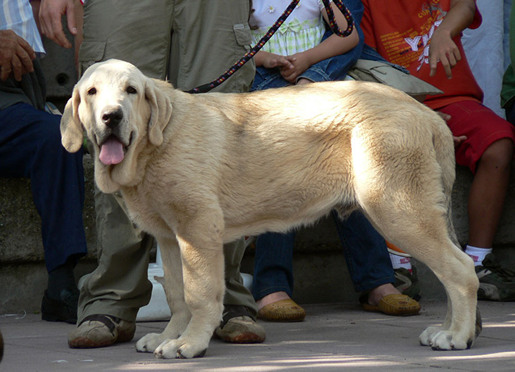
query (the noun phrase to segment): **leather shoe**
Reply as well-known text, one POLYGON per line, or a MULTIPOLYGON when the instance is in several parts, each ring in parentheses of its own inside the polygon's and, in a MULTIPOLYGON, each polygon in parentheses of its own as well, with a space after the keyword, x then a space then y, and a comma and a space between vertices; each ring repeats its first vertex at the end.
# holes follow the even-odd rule
POLYGON ((109 346, 118 343, 131 341, 134 336, 136 327, 135 322, 126 321, 110 315, 96 314, 85 318, 78 327, 73 330, 68 336, 68 343, 70 348, 93 348, 109 346))

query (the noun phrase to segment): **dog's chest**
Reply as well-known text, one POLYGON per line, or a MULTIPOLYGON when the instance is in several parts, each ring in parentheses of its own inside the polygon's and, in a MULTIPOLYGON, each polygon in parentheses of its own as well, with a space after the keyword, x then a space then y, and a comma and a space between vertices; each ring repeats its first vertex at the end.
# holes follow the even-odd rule
POLYGON ((172 214, 172 208, 168 208, 166 203, 160 203, 155 194, 151 193, 150 194, 136 188, 129 188, 121 190, 132 221, 141 229, 155 236, 165 236, 174 235, 168 220, 172 214))

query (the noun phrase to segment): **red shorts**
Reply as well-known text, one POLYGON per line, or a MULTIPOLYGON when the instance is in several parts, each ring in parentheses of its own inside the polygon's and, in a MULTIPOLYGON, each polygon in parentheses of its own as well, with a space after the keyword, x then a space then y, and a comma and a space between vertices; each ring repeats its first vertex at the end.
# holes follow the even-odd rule
POLYGON ((451 116, 451 118, 447 123, 454 136, 465 136, 468 138, 456 148, 456 160, 457 164, 468 167, 474 174, 477 163, 487 148, 494 142, 504 138, 510 138, 515 144, 515 130, 514 126, 504 119, 500 117, 487 107, 475 101, 470 100, 454 103, 446 106, 438 110, 451 116))

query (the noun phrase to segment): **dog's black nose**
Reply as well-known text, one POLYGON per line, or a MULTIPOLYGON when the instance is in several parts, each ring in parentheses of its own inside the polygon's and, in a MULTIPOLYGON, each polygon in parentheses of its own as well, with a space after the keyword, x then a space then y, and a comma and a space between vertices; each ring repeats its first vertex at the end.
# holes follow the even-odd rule
POLYGON ((107 126, 111 128, 115 127, 119 124, 123 117, 123 113, 121 109, 118 109, 114 110, 110 110, 103 113, 102 118, 103 123, 107 126))

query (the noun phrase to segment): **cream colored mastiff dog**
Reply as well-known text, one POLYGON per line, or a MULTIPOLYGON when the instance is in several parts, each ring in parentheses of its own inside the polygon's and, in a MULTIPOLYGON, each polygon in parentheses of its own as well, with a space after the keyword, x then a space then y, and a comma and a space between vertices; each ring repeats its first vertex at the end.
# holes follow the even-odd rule
POLYGON ((457 245, 450 217, 450 197, 455 175, 453 139, 444 121, 433 111, 401 92, 375 83, 351 82, 320 83, 242 94, 213 93, 193 95, 175 89, 168 83, 146 77, 134 65, 116 60, 110 60, 90 67, 74 88, 61 122, 62 142, 67 151, 75 152, 83 145, 83 128, 95 150, 95 177, 98 187, 105 193, 121 192, 133 219, 141 228, 156 237, 162 251, 167 297, 173 316, 163 333, 145 335, 136 345, 138 351, 153 352, 161 358, 189 358, 203 355, 222 316, 224 289, 223 244, 245 235, 257 235, 267 231, 283 232, 294 227, 312 223, 336 207, 342 217, 357 209, 361 209, 384 237, 430 267, 444 285, 448 296, 448 312, 442 327, 429 327, 420 335, 420 342, 435 349, 464 349, 470 347, 477 335, 475 330, 478 281, 471 260, 457 245))

